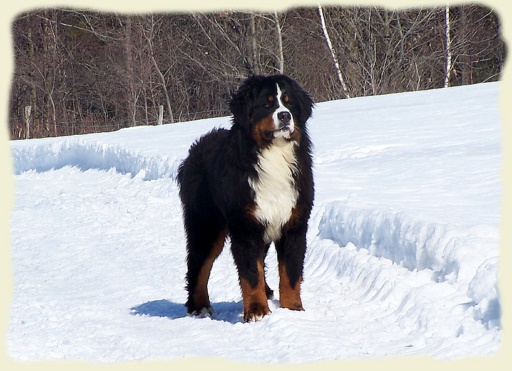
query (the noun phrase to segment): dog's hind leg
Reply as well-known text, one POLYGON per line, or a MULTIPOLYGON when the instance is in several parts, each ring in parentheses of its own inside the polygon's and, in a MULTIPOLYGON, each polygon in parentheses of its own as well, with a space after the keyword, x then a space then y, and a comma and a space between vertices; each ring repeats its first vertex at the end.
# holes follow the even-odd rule
POLYGON ((201 315, 214 313, 210 303, 208 291, 208 282, 213 264, 216 259, 222 251, 227 233, 227 229, 224 223, 219 219, 211 218, 207 220, 202 216, 197 215, 193 218, 185 219, 185 225, 187 233, 187 269, 186 279, 187 283, 188 299, 185 305, 187 309, 187 313, 191 315, 201 315))

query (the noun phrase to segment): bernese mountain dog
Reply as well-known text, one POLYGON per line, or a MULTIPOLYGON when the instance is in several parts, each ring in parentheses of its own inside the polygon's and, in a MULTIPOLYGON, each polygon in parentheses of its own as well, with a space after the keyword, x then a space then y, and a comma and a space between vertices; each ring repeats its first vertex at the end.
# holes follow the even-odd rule
POLYGON ((259 321, 270 312, 267 300, 273 298, 273 292, 266 283, 264 260, 272 242, 277 250, 279 278, 279 307, 304 311, 300 294, 306 245, 306 234, 314 197, 314 188, 310 139, 306 127, 306 122, 311 115, 314 104, 309 94, 293 79, 285 75, 254 75, 245 80, 228 102, 232 115, 231 129, 215 129, 202 137, 191 146, 188 156, 179 167, 178 176, 187 244, 187 264, 186 285, 188 299, 185 305, 189 315, 213 315, 207 287, 212 265, 222 251, 226 237, 230 238, 232 255, 238 272, 243 304, 243 317, 245 322, 259 321))

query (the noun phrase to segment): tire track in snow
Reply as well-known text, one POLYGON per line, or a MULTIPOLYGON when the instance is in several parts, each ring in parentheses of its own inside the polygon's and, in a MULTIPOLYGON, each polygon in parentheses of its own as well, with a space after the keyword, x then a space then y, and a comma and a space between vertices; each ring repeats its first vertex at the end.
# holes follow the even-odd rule
MULTIPOLYGON (((386 259, 373 256, 366 250, 358 250, 352 243, 342 249, 331 241, 323 240, 316 247, 322 246, 323 256, 319 260, 317 254, 308 256, 304 289, 306 293, 313 292, 317 300, 309 310, 325 314, 326 318, 335 318, 343 324, 343 331, 350 335, 354 344, 373 343, 379 351, 375 356, 386 355, 386 352, 404 355, 425 352, 435 355, 437 349, 448 339, 454 338, 459 333, 478 325, 463 308, 467 298, 455 287, 446 283, 433 283, 426 271, 414 272, 398 266, 386 259), (386 344, 393 341, 393 346, 386 344), (388 338, 392 334, 394 339, 388 338)), ((371 348, 364 351, 372 354, 371 348)), ((462 353, 462 348, 455 351, 462 353)))

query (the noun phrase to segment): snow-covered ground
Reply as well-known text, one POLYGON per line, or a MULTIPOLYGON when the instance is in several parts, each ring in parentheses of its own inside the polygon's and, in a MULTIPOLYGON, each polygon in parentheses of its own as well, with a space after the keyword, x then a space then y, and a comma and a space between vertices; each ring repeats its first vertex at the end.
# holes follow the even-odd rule
MULTIPOLYGON (((269 304, 273 313, 257 323, 242 324, 240 289, 228 245, 213 267, 209 292, 216 314, 212 319, 187 317, 184 306, 185 244, 175 173, 193 140, 213 127, 231 125, 228 117, 157 127, 138 127, 111 133, 11 142, 15 179, 15 203, 11 218, 11 238, 14 284, 7 338, 8 353, 16 360, 50 360, 63 359, 111 362, 134 360, 164 360, 188 357, 214 357, 243 362, 296 363, 340 359, 362 359, 423 354, 441 359, 460 359, 468 356, 496 354, 501 342, 500 300, 497 283, 501 187, 501 133, 498 106, 499 83, 318 103, 308 126, 315 146, 316 201, 310 223, 303 289, 304 313, 279 309, 277 299, 269 304)), ((269 286, 277 288, 277 262, 272 249, 267 260, 269 286)))

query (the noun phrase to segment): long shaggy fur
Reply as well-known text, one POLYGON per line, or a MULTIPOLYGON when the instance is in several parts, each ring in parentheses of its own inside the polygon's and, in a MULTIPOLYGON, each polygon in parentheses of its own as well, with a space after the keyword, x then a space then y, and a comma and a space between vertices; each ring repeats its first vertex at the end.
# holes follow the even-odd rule
POLYGON ((256 321, 270 313, 267 301, 274 294, 265 282, 264 259, 272 242, 277 250, 280 277, 279 292, 280 306, 294 310, 303 310, 300 293, 306 242, 307 225, 313 203, 314 191, 311 152, 311 144, 305 124, 312 112, 313 102, 309 95, 292 79, 284 75, 268 76, 253 76, 244 81, 228 103, 233 116, 231 129, 215 129, 203 136, 191 146, 188 156, 180 166, 178 175, 187 243, 187 312, 193 316, 213 312, 209 299, 207 285, 213 263, 222 250, 226 236, 230 236, 232 253, 238 271, 243 303, 245 321, 256 321))

